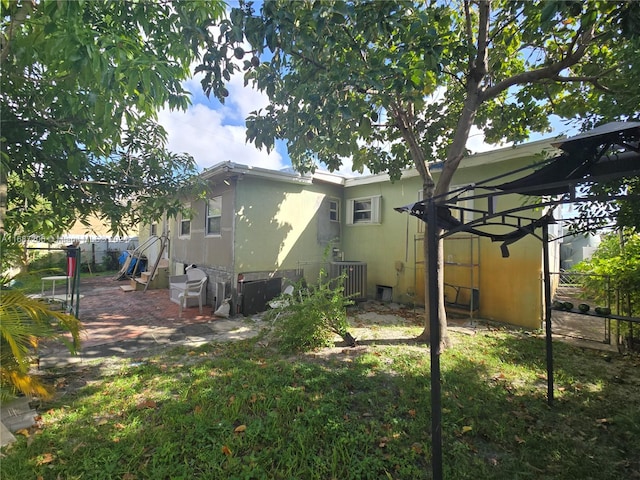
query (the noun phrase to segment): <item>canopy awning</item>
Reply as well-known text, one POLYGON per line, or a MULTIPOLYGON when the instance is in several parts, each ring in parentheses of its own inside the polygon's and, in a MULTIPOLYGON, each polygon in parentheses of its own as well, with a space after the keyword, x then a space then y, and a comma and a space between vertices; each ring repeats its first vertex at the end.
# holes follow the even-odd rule
POLYGON ((550 160, 543 166, 525 177, 498 185, 492 188, 517 193, 541 196, 568 193, 573 187, 570 182, 609 175, 628 176, 640 174, 640 122, 614 122, 596 128, 592 130, 553 144, 565 152, 550 160))

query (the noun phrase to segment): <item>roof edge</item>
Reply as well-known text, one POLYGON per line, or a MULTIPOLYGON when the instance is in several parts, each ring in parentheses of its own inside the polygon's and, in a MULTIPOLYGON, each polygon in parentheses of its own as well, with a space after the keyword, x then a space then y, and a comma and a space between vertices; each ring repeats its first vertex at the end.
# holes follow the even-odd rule
MULTIPOLYGON (((516 145, 509 146, 483 152, 476 153, 463 158, 459 168, 466 168, 502 162, 508 160, 530 157, 543 153, 547 153, 551 155, 560 150, 551 144, 557 142, 566 137, 561 136, 551 138, 543 139, 516 145)), ((388 172, 360 177, 354 177, 345 179, 345 187, 370 184, 389 180, 388 172)), ((416 168, 412 167, 402 171, 401 179, 406 179, 420 176, 416 168)), ((440 171, 444 164, 443 160, 429 163, 430 170, 435 173, 440 171)))

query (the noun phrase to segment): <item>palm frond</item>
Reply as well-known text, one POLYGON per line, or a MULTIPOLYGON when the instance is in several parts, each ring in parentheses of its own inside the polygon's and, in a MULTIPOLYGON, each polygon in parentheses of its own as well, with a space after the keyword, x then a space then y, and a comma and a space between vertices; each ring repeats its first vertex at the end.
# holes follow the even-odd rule
POLYGON ((0 394, 3 397, 11 392, 20 391, 25 394, 46 397, 51 394, 50 390, 35 377, 29 374, 30 363, 29 358, 40 340, 47 339, 62 341, 72 354, 76 353, 80 345, 80 336, 81 324, 79 320, 72 316, 62 312, 51 310, 47 304, 38 299, 29 297, 19 290, 1 291, 0 304, 0 394), (67 339, 67 334, 71 334, 71 340, 67 339))

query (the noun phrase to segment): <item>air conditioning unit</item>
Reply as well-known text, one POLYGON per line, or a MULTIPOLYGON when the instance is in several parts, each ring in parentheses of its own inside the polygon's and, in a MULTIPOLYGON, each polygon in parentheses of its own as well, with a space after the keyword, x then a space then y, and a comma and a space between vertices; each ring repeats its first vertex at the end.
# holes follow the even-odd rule
POLYGON ((329 267, 329 278, 333 280, 338 278, 345 274, 343 285, 344 287, 344 294, 354 300, 359 301, 366 300, 367 296, 367 263, 356 261, 331 261, 329 267))

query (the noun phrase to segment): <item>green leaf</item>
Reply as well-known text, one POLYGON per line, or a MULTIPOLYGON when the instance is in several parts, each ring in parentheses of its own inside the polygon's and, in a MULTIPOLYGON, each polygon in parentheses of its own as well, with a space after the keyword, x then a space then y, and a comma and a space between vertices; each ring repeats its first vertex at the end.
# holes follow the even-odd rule
POLYGON ((545 1, 541 11, 540 18, 541 25, 545 25, 549 24, 557 12, 558 10, 558 2, 554 1, 545 1))

